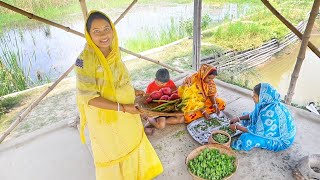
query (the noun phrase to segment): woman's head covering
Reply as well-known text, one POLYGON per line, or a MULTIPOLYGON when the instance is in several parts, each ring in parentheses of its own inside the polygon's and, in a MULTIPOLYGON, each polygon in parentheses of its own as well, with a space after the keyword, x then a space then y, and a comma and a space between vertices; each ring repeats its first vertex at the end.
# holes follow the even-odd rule
POLYGON ((291 114, 288 109, 285 105, 281 103, 280 95, 270 84, 266 83, 261 83, 261 88, 259 96, 259 102, 255 105, 255 109, 250 114, 251 125, 248 126, 248 130, 249 132, 258 136, 270 139, 278 140, 282 140, 286 143, 286 140, 295 136, 296 130, 291 114))
POLYGON ((205 98, 208 96, 215 96, 217 92, 216 89, 216 87, 213 81, 209 82, 206 82, 204 81, 207 76, 212 73, 212 72, 217 70, 214 66, 207 64, 203 64, 198 71, 198 72, 191 77, 192 79, 192 83, 197 83, 197 87, 200 88, 201 91, 205 98))

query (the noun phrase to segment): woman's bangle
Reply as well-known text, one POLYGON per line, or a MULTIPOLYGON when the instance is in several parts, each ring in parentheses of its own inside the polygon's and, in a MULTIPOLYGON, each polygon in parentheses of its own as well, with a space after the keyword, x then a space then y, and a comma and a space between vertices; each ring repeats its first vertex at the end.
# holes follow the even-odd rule
POLYGON ((118 113, 120 109, 120 104, 118 102, 117 104, 117 109, 118 113))
POLYGON ((205 109, 202 113, 202 114, 206 113, 206 111, 205 109))
POLYGON ((240 117, 236 117, 238 118, 238 122, 240 122, 241 118, 240 120, 240 117))

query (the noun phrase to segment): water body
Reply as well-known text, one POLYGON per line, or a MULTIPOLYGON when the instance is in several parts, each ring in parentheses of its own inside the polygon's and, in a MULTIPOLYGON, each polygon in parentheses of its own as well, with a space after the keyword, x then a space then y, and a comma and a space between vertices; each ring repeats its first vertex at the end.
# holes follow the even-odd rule
MULTIPOLYGON (((42 23, 37 23, 31 27, 17 28, 3 30, 2 38, 8 39, 8 42, 18 42, 16 43, 7 43, 14 49, 19 49, 22 53, 23 58, 22 66, 26 69, 30 69, 31 79, 36 80, 37 74, 40 74, 54 80, 71 66, 83 48, 85 43, 85 39, 51 26, 46 25, 42 23)), ((151 30, 155 33, 169 25, 172 19, 176 22, 182 21, 193 17, 193 4, 161 4, 137 5, 117 24, 117 30, 121 45, 125 47, 125 42, 129 39, 138 35, 138 33, 147 30, 151 30)), ((221 6, 203 5, 203 14, 207 14, 212 18, 213 22, 218 23, 226 19, 238 19, 246 14, 250 8, 249 5, 225 4, 221 6)), ((83 33, 84 25, 82 14, 70 15, 56 22, 69 27, 83 33)), ((114 9, 103 11, 107 14, 114 20, 122 13, 124 9, 114 9)))
MULTIPOLYGON (((291 75, 293 71, 299 51, 300 47, 300 43, 297 43, 290 48, 281 53, 273 58, 269 61, 256 69, 260 75, 259 79, 252 77, 255 83, 264 82, 268 82, 278 89, 283 98, 287 93, 291 79, 291 75)), ((301 68, 298 80, 296 85, 295 92, 293 99, 293 102, 298 104, 305 105, 309 102, 320 102, 320 85, 319 81, 320 73, 320 58, 317 56, 308 48, 305 55, 305 59, 301 68)), ((320 35, 311 35, 311 41, 316 47, 320 47, 320 35)))

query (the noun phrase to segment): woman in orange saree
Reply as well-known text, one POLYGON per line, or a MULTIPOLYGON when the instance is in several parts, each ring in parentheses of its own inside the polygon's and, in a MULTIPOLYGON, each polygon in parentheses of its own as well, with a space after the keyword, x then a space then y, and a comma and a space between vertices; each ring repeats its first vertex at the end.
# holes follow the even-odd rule
POLYGON ((209 114, 215 113, 219 114, 221 112, 220 111, 224 110, 226 105, 225 101, 221 98, 217 97, 217 92, 216 85, 214 81, 214 79, 217 75, 217 70, 214 66, 206 64, 203 64, 200 68, 198 72, 194 74, 190 77, 187 77, 184 83, 185 85, 189 85, 196 84, 196 86, 200 91, 202 95, 204 98, 204 106, 202 109, 185 113, 185 123, 189 123, 199 118, 204 117, 208 120, 210 118, 209 114))

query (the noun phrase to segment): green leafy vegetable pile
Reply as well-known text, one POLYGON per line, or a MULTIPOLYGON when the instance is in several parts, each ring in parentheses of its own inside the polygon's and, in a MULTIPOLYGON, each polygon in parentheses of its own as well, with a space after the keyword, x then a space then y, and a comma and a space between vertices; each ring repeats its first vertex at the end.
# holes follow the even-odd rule
POLYGON ((214 180, 218 180, 230 175, 231 174, 236 170, 235 160, 236 160, 234 156, 228 156, 230 155, 220 153, 217 149, 210 149, 206 148, 195 158, 191 160, 188 162, 188 166, 191 172, 195 175, 205 179, 214 180))

